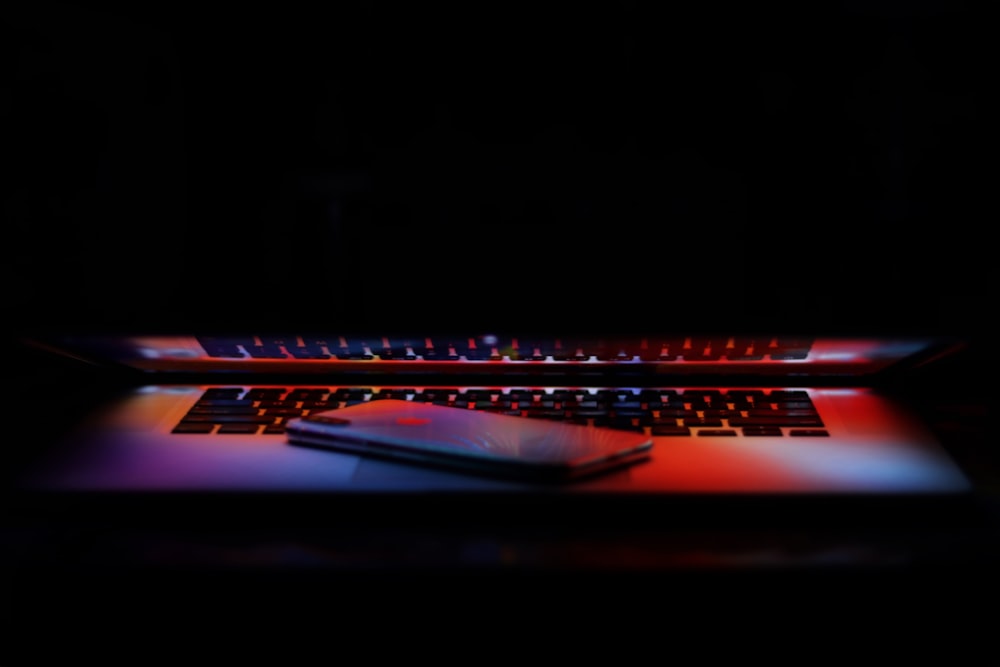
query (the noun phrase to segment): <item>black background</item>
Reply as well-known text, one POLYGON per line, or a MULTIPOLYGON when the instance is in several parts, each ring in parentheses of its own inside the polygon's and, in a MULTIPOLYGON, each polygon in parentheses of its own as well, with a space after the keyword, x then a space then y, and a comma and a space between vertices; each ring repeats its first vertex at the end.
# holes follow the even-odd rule
MULTIPOLYGON (((0 26, 5 330, 766 330, 797 332, 954 333, 985 343, 978 348, 989 360, 998 280, 991 232, 997 218, 992 165, 997 150, 991 97, 992 32, 980 5, 945 1, 844 0, 834 3, 37 3, 13 8, 0 26)), ((101 512, 66 538, 43 527, 38 570, 15 567, 5 584, 18 595, 5 613, 27 619, 21 626, 94 628, 100 640, 125 622, 142 629, 151 615, 178 622, 165 599, 181 606, 210 629, 232 616, 269 626, 276 614, 295 629, 321 578, 259 575, 224 566, 119 572, 113 564, 151 556, 171 564, 145 514, 119 535, 101 512)), ((290 553, 331 559, 451 551, 454 543, 420 536, 389 501, 387 530, 348 512, 284 514, 269 499, 258 505, 199 505, 167 524, 180 543, 285 549, 289 535, 253 532, 262 516, 280 527, 289 517, 320 533, 316 543, 295 532, 290 553)), ((528 578, 510 591, 507 578, 488 591, 469 585, 450 601, 530 600, 547 628, 553 599, 587 620, 605 620, 619 608, 593 605, 594 584, 614 602, 650 601, 645 574, 599 579, 588 569, 574 597, 546 599, 548 577, 528 578)), ((429 617, 422 604, 441 595, 434 578, 366 569, 358 591, 374 579, 386 584, 361 615, 344 601, 344 579, 333 575, 321 596, 331 614, 348 608, 359 626, 429 617)), ((933 422, 958 456, 998 488, 986 394, 937 404, 933 422)), ((994 571, 995 531, 984 542, 955 543, 946 530, 917 533, 946 583, 934 590, 982 590, 982 570, 994 571)), ((557 553, 608 567, 664 546, 625 530, 611 508, 606 535, 585 524, 557 553)), ((779 555, 851 555, 860 543, 889 541, 876 517, 873 536, 842 523, 847 551, 825 551, 810 510, 791 511, 795 538, 779 555)), ((730 579, 660 580, 655 620, 686 581, 686 601, 701 599, 716 620, 730 579)), ((455 550, 492 547, 473 509, 449 508, 430 517, 454 519, 455 550)), ((34 563, 22 534, 39 527, 15 522, 5 536, 11 561, 34 563)), ((726 553, 731 535, 754 542, 753 532, 698 533, 695 544, 726 553)), ((526 543, 557 543, 558 518, 537 517, 526 543)), ((841 596, 856 603, 890 572, 876 567, 841 596)), ((767 578, 742 599, 742 623, 757 616, 756 601, 775 594, 767 578)), ((894 609, 927 610, 927 576, 894 609)), ((822 607, 846 580, 825 578, 822 607)), ((60 413, 85 410, 84 396, 61 402, 60 413)), ((242 631, 235 645, 256 647, 257 637, 242 631)), ((957 368, 972 376, 983 356, 957 368)), ((49 428, 49 403, 34 408, 49 428)))
POLYGON ((37 3, 15 11, 4 29, 4 125, 7 170, 5 292, 14 327, 168 329, 302 326, 343 329, 696 329, 777 328, 804 331, 989 333, 996 283, 990 240, 996 205, 989 193, 995 138, 987 97, 990 41, 981 10, 967 3, 849 2, 751 6, 709 3, 669 9, 640 3, 563 6, 519 2, 480 6, 370 3, 278 6, 37 3))

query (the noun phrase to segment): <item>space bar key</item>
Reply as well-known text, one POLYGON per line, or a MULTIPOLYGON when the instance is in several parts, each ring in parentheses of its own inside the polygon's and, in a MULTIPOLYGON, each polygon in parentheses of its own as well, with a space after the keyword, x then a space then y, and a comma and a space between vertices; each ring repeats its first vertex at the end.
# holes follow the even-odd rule
POLYGON ((823 426, 822 420, 818 417, 779 417, 751 417, 741 418, 733 417, 729 418, 729 425, 733 427, 752 426, 823 426))

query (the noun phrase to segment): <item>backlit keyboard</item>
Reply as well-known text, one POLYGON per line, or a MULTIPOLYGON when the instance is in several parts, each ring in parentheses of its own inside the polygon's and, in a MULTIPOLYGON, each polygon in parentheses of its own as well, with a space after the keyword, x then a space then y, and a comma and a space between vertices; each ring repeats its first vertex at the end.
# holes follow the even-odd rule
POLYGON ((334 336, 269 335, 238 337, 198 337, 199 342, 208 356, 223 359, 376 360, 433 361, 644 361, 763 361, 801 360, 807 357, 813 341, 807 338, 779 337, 666 337, 629 340, 599 339, 565 339, 534 337, 523 338, 490 336, 463 338, 401 338, 379 337, 365 338, 334 336))
POLYGON ((824 436, 829 435, 807 392, 799 390, 731 389, 615 388, 415 387, 208 387, 172 431, 176 433, 228 434, 281 434, 288 419, 369 401, 391 398, 533 418, 564 420, 581 424, 639 431, 656 436, 720 435, 725 436, 824 436))

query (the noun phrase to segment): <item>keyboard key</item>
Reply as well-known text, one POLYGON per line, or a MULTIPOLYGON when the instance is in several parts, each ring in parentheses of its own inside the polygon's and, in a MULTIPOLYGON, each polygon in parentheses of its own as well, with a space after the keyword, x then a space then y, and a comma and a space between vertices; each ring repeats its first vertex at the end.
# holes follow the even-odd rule
POLYGON ((249 406, 225 407, 214 407, 216 406, 203 407, 199 405, 194 405, 188 413, 190 415, 256 415, 260 410, 256 407, 249 406))
POLYGON ((284 359, 288 356, 282 347, 275 345, 252 345, 245 348, 250 356, 254 358, 269 359, 284 359))
POLYGON ((426 402, 437 402, 442 400, 448 402, 451 396, 458 394, 458 388, 429 388, 431 389, 426 389, 420 394, 414 396, 414 400, 420 400, 426 402))
POLYGON ((301 416, 304 411, 298 408, 268 408, 263 411, 264 416, 301 416))
POLYGON ((256 404, 261 408, 294 408, 298 405, 298 401, 292 400, 261 400, 256 404))
POLYGON ((182 423, 211 423, 218 424, 233 423, 256 424, 270 423, 274 421, 274 417, 263 415, 244 415, 188 414, 182 419, 182 423))
POLYGON ((740 337, 734 337, 731 341, 727 341, 723 350, 726 357, 731 360, 751 360, 762 359, 764 355, 764 349, 767 343, 752 338, 740 337))
POLYGON ((689 436, 691 433, 689 427, 683 426, 665 424, 663 425, 655 425, 651 427, 651 434, 654 436, 689 436))
POLYGON ((709 419, 712 418, 718 419, 727 418, 735 413, 727 409, 707 408, 701 411, 703 418, 709 419))
POLYGON ((698 390, 696 389, 687 389, 681 396, 686 401, 692 402, 696 400, 712 401, 721 400, 724 396, 719 390, 709 389, 698 390))
POLYGON ((330 341, 329 350, 340 359, 351 360, 369 360, 374 358, 374 354, 371 349, 370 344, 378 341, 374 340, 364 340, 356 338, 347 338, 338 337, 330 341))
POLYGON ((300 388, 298 389, 294 389, 286 395, 286 400, 293 401, 313 401, 320 400, 327 396, 329 392, 327 389, 312 389, 300 388))
POLYGON ((757 403, 763 407, 776 406, 772 409, 797 410, 805 410, 816 411, 812 403, 808 401, 772 401, 768 402, 765 398, 764 402, 757 403))
POLYGON ((665 395, 663 391, 652 389, 644 389, 639 392, 639 397, 640 401, 652 404, 656 404, 659 405, 662 401, 662 397, 665 395))
POLYGON ((281 388, 254 388, 247 391, 243 398, 249 400, 279 400, 283 398, 287 392, 287 389, 281 388))
POLYGON ((259 429, 259 425, 255 424, 224 424, 219 427, 218 433, 223 434, 255 434, 259 429))
POLYGON ((371 388, 340 388, 331 396, 339 401, 358 400, 363 400, 364 397, 372 393, 371 388))
POLYGON ((810 338, 780 337, 770 342, 768 346, 764 351, 768 353, 772 359, 777 360, 806 359, 814 341, 810 338))
POLYGON ((745 426, 784 426, 788 427, 797 426, 823 426, 821 419, 817 416, 815 417, 732 417, 729 420, 729 425, 734 427, 745 426))
POLYGON ((683 425, 690 427, 722 427, 722 420, 718 419, 688 418, 683 418, 683 425))
MULTIPOLYGON (((211 357, 224 358, 241 358, 245 356, 239 346, 239 340, 227 338, 203 337, 196 337, 199 343, 207 355, 211 357)), ((255 344, 255 342, 251 337, 242 341, 248 344, 255 344)))
POLYGON ((610 414, 609 410, 598 409, 577 409, 572 411, 573 416, 586 419, 597 418, 607 418, 610 414))
POLYGON ((211 400, 229 400, 238 399, 243 393, 243 388, 224 388, 218 387, 207 389, 202 396, 202 401, 211 400))
POLYGON ((744 436, 757 437, 765 437, 782 436, 782 432, 780 428, 776 427, 760 426, 754 426, 752 427, 744 427, 742 430, 744 436))
POLYGON ((724 393, 724 397, 731 402, 736 400, 745 401, 752 401, 759 400, 765 397, 765 393, 759 390, 730 389, 724 393))
POLYGON ((669 408, 668 409, 659 409, 660 419, 673 421, 678 418, 684 419, 689 418, 695 419, 698 418, 697 412, 694 410, 669 408))
POLYGON ((810 400, 807 392, 800 390, 772 390, 766 395, 772 402, 776 400, 785 400, 808 401, 810 400))
POLYGON ((179 434, 189 434, 193 433, 198 434, 202 434, 211 433, 215 427, 214 423, 182 422, 173 428, 172 433, 179 434))
POLYGON ((780 353, 771 353, 770 358, 775 361, 798 360, 806 359, 808 355, 808 350, 787 350, 780 353))
POLYGON ((339 408, 339 401, 304 401, 302 404, 302 409, 317 412, 325 410, 335 409, 339 408))
POLYGON ((297 359, 329 359, 333 356, 327 352, 323 348, 316 346, 291 346, 286 348, 290 355, 297 359))
POLYGON ((566 412, 562 410, 529 409, 524 412, 524 416, 535 418, 562 419, 566 418, 566 412))
POLYGON ((636 424, 632 419, 628 418, 607 417, 594 419, 594 426, 612 428, 618 430, 624 430, 640 432, 644 431, 643 426, 636 424))
POLYGON ((384 399, 407 400, 407 397, 415 394, 415 390, 411 388, 410 389, 404 388, 383 389, 372 396, 373 399, 384 399))
POLYGON ((230 407, 234 408, 241 407, 253 407, 255 401, 238 399, 232 400, 229 399, 219 400, 214 399, 208 400, 203 399, 197 402, 194 407, 199 408, 223 408, 230 407))
POLYGON ((813 409, 751 409, 746 411, 748 417, 787 417, 791 418, 802 417, 818 417, 818 413, 813 409))

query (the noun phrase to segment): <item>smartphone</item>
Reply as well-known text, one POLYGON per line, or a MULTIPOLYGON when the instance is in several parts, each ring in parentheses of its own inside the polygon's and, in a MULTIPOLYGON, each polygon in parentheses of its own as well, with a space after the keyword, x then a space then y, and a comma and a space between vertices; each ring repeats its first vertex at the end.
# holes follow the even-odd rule
POLYGON ((653 443, 651 437, 637 432, 575 424, 545 419, 503 415, 483 411, 392 399, 374 401, 322 412, 291 420, 285 425, 289 444, 321 447, 419 464, 450 467, 476 473, 522 479, 557 482, 577 479, 639 462, 649 457, 653 443))

